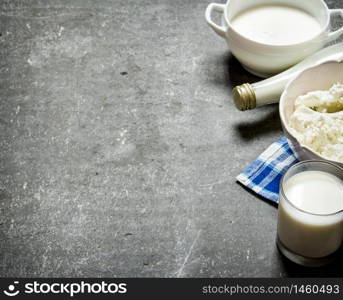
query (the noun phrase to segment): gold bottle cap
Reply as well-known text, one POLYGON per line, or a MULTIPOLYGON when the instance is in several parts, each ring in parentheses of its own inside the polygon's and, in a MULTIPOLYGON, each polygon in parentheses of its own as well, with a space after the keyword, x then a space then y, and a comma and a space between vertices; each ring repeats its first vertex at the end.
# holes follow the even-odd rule
POLYGON ((239 110, 243 111, 256 108, 256 96, 254 91, 252 87, 249 83, 245 83, 245 84, 238 86, 235 87, 232 92, 235 105, 239 110))

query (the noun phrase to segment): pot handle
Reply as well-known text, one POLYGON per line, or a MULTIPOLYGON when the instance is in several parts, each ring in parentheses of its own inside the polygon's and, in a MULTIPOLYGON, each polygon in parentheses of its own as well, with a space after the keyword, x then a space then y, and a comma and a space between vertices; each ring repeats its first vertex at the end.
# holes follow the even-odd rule
MULTIPOLYGON (((333 32, 330 32, 328 35, 329 42, 330 41, 332 41, 336 39, 340 36, 343 35, 343 27, 333 32)), ((330 9, 330 18, 335 15, 340 15, 342 19, 343 17, 343 9, 330 9)))
POLYGON ((218 25, 212 20, 211 15, 214 10, 220 13, 222 13, 224 12, 225 4, 211 3, 207 6, 205 13, 205 18, 207 22, 214 31, 220 36, 224 38, 225 36, 226 30, 227 29, 223 26, 218 25))

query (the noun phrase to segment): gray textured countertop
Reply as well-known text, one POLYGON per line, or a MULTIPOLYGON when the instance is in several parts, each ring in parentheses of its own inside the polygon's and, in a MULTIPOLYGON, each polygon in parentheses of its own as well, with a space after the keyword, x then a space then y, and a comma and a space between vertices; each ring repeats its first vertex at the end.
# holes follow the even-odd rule
MULTIPOLYGON (((6 1, 0 2, 0 276, 146 276, 179 277, 342 276, 342 259, 332 266, 320 269, 304 269, 291 264, 280 256, 275 245, 277 208, 247 191, 235 182, 235 176, 270 144, 282 135, 276 105, 244 113, 236 111, 230 96, 231 86, 256 79, 247 74, 229 53, 225 42, 215 35, 205 22, 204 11, 209 1, 188 0, 94 1, 33 0, 27 1, 6 1)), ((342 4, 341 0, 327 2, 333 8, 342 4)))

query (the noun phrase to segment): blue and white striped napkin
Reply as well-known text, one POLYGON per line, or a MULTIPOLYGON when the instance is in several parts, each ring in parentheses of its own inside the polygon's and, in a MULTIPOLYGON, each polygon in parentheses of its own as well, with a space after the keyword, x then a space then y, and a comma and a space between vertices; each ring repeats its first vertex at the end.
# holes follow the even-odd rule
POLYGON ((276 142, 271 145, 247 168, 239 175, 236 178, 239 182, 263 197, 277 203, 279 198, 279 184, 283 174, 286 172, 289 167, 298 162, 298 159, 296 155, 292 150, 289 145, 286 137, 282 137, 276 142))

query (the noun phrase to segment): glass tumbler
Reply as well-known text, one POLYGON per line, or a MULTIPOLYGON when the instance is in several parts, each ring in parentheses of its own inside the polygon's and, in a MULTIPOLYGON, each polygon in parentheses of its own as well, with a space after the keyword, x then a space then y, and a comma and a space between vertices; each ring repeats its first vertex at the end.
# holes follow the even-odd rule
MULTIPOLYGON (((335 176, 342 181, 342 196, 343 194, 343 169, 335 164, 324 161, 316 161, 312 160, 298 163, 290 168, 284 175, 280 183, 280 188, 278 214, 277 243, 278 248, 282 254, 295 263, 307 266, 321 266, 329 263, 333 261, 337 255, 342 244, 343 238, 343 196, 341 209, 329 214, 319 214, 311 213, 298 207, 287 198, 285 191, 285 183, 296 174, 306 171, 321 171, 335 176)), ((324 203, 327 200, 323 199, 324 203)))

